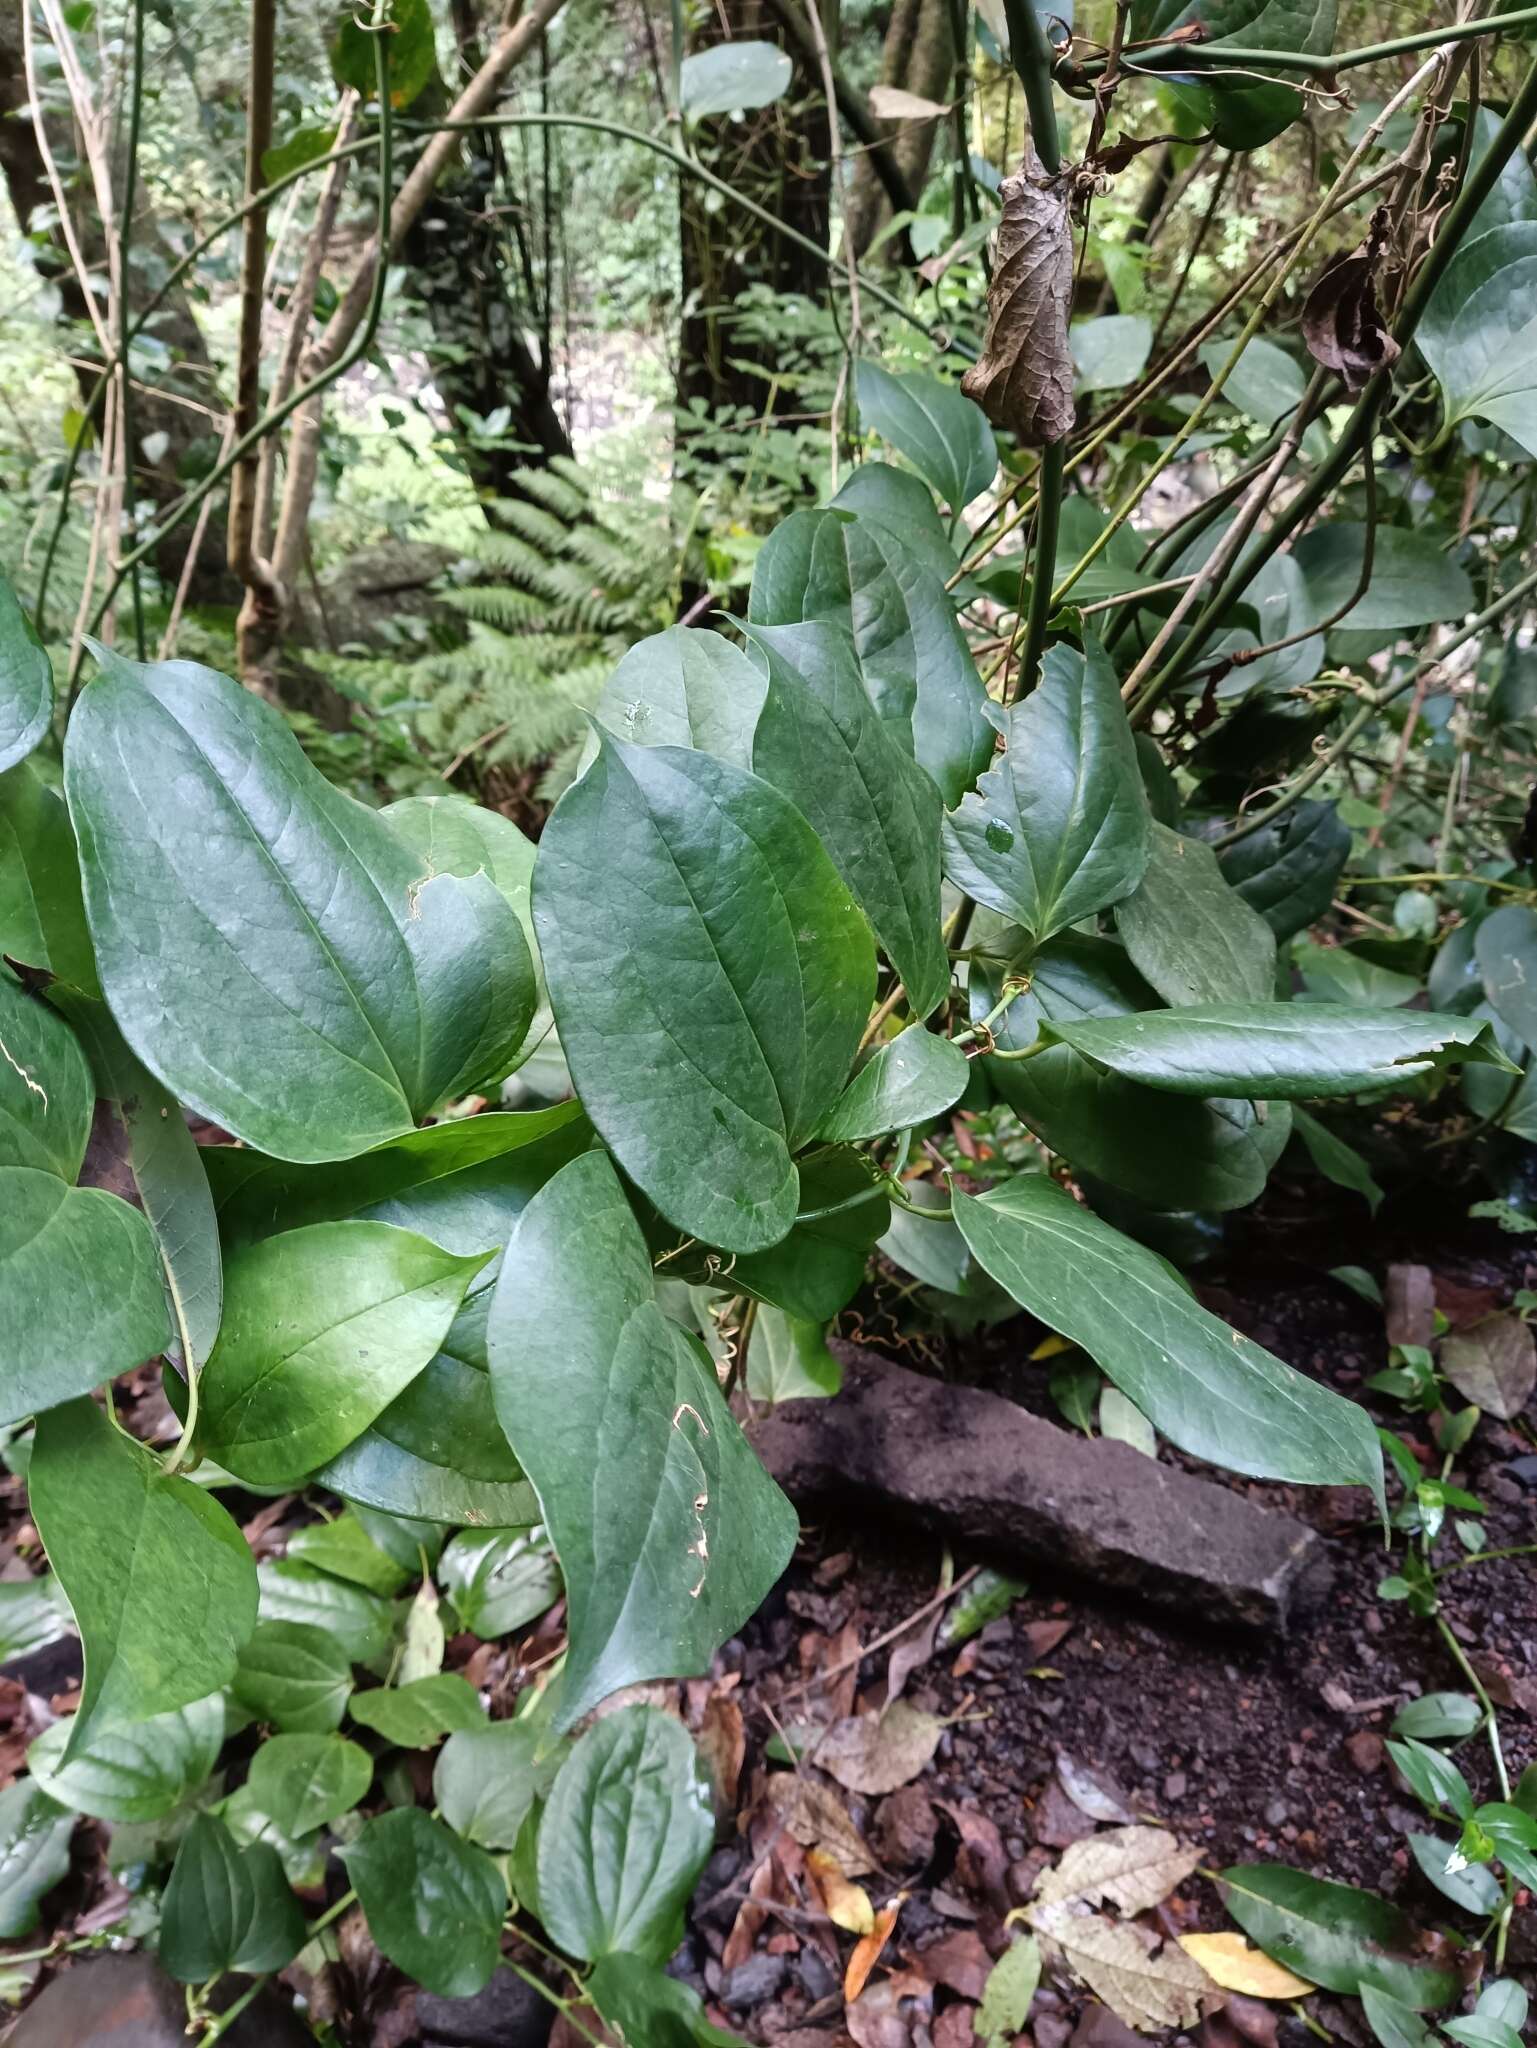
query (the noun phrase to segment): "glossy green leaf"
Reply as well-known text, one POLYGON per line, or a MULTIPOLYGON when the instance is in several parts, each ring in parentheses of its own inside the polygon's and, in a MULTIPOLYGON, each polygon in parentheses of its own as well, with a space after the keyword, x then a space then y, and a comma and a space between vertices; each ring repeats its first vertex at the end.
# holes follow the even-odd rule
POLYGON ((253 1718, 292 1733, 325 1733, 339 1727, 352 1689, 350 1657, 327 1629, 313 1624, 286 1620, 262 1620, 240 1653, 232 1686, 233 1697, 253 1718))
POLYGON ((284 1559, 268 1563, 259 1568, 259 1611, 262 1621, 296 1622, 318 1628, 331 1636, 338 1651, 353 1662, 368 1663, 387 1654, 395 1637, 398 1615, 390 1603, 363 1588, 340 1581, 297 1561, 284 1559))
POLYGON ((37 1577, 0 1582, 0 1665, 9 1664, 73 1632, 67 1603, 52 1573, 37 1577))
POLYGON ((484 1360, 483 1329, 488 1303, 478 1309, 474 1359, 455 1355, 452 1348, 463 1341, 463 1311, 438 1355, 357 1439, 316 1473, 316 1481, 358 1505, 394 1515, 450 1524, 468 1522, 484 1527, 528 1526, 538 1519, 538 1503, 496 1419, 491 1386, 484 1360))
POLYGON ((1163 1259, 1104 1223, 1043 1176, 1014 1178, 980 1198, 953 1192, 955 1220, 978 1262, 1032 1314, 1086 1351, 1164 1436, 1192 1455, 1240 1472, 1306 1484, 1362 1484, 1382 1500, 1381 1455, 1375 1430, 1365 1411, 1295 1371, 1203 1309, 1175 1279, 1163 1259))
MULTIPOLYGON (((435 29, 429 0, 392 0, 386 44, 388 90, 393 107, 408 107, 437 75, 435 29)), ((331 49, 332 71, 338 85, 357 91, 366 100, 377 98, 378 80, 375 37, 368 27, 368 19, 345 5, 340 10, 331 49)))
POLYGON ((461 1626, 484 1640, 507 1635, 543 1614, 561 1594, 560 1568, 540 1530, 463 1530, 453 1537, 443 1551, 437 1573, 439 1585, 450 1598, 461 1626))
POLYGON ((702 2000, 689 1985, 666 1974, 659 1965, 642 1957, 610 1952, 600 1957, 585 1980, 585 1990, 601 2017, 627 2042, 645 2042, 648 2048, 746 2048, 740 2037, 715 2027, 707 2018, 702 2000))
POLYGON ((1351 834, 1333 803, 1308 800, 1298 804, 1273 824, 1258 830, 1217 856, 1222 877, 1266 922, 1282 943, 1318 920, 1328 910, 1351 849, 1351 834))
POLYGON ((915 1025, 878 1047, 824 1118, 817 1134, 823 1140, 853 1143, 908 1129, 941 1115, 958 1101, 968 1083, 969 1065, 964 1051, 945 1038, 915 1025))
POLYGON ((1380 956, 1370 957, 1344 945, 1321 946, 1302 940, 1293 947, 1292 960, 1302 977, 1303 987, 1295 1000, 1389 1010, 1413 1000, 1421 990, 1420 978, 1383 964, 1380 956))
POLYGON ((853 518, 835 508, 794 512, 774 529, 756 559, 748 612, 753 625, 773 627, 820 621, 851 634, 857 670, 865 694, 904 752, 928 772, 947 804, 955 805, 990 760, 995 742, 984 690, 943 580, 900 536, 878 520, 853 518))
POLYGON ((346 1511, 333 1520, 314 1522, 295 1532, 288 1540, 285 1554, 317 1569, 386 1597, 399 1593, 415 1574, 377 1545, 354 1512, 346 1511))
POLYGON ((324 781, 277 712, 226 678, 187 662, 142 666, 103 652, 103 672, 82 691, 65 744, 65 788, 81 850, 86 904, 103 987, 122 1032, 140 1058, 173 1093, 256 1148, 296 1161, 348 1157, 405 1131, 444 1100, 506 1072, 525 1036, 536 998, 534 971, 515 915, 488 876, 424 878, 422 859, 378 817, 324 781))
POLYGON ((22 1778, 0 1792, 0 1939, 9 1941, 33 1931, 41 1917, 40 1900, 69 1872, 74 1815, 51 1800, 33 1778, 22 1778))
POLYGON ((772 1404, 787 1400, 827 1397, 837 1393, 842 1383, 842 1367, 829 1349, 824 1325, 792 1319, 773 1307, 764 1304, 755 1317, 748 1342, 746 1384, 750 1398, 772 1404))
POLYGON ((1037 943, 1137 890, 1148 864, 1150 821, 1135 749, 1113 668, 1099 643, 1089 638, 1082 654, 1061 643, 1048 650, 1038 688, 1006 715, 1006 756, 946 820, 945 866, 948 877, 978 901, 1018 923, 1037 943))
POLYGON ((0 772, 11 768, 35 748, 49 729, 53 706, 52 672, 48 656, 9 582, 0 575, 0 772))
POLYGON ((1132 963, 1165 1001, 1176 1006, 1264 1000, 1274 992, 1276 937, 1267 923, 1224 878, 1210 847, 1153 823, 1146 870, 1137 889, 1116 907, 1116 925, 1132 963))
POLYGON ((903 750, 864 692, 848 634, 823 622, 752 630, 753 643, 768 663, 769 687, 754 741, 754 769, 808 819, 870 923, 917 1015, 926 1016, 942 999, 950 982, 950 965, 942 936, 940 898, 941 797, 932 780, 903 750))
POLYGON ((798 1210, 799 1181, 790 1153, 811 1133, 844 1084, 874 991, 874 956, 867 926, 809 824, 767 783, 707 756, 671 748, 633 748, 606 736, 594 765, 563 795, 543 833, 534 884, 535 919, 563 1048, 584 1107, 626 1171, 671 1222, 702 1241, 741 1253, 766 1248, 786 1235, 798 1210))
POLYGON ((961 565, 929 487, 914 473, 880 461, 861 462, 845 479, 829 503, 832 510, 850 512, 867 524, 879 525, 903 543, 907 551, 946 582, 961 565))
POLYGON ((223 1468, 258 1485, 296 1483, 345 1448, 390 1404, 438 1351, 472 1278, 489 1254, 459 1258, 413 1232, 379 1222, 355 1220, 304 1226, 248 1247, 229 1260, 222 1334, 204 1371, 199 1442, 223 1468))
POLYGON ((1075 371, 1074 388, 1078 394, 1121 390, 1136 382, 1146 366, 1152 345, 1153 323, 1143 314, 1111 314, 1076 322, 1069 329, 1069 343, 1075 371))
POLYGON ((262 183, 271 184, 327 155, 336 145, 338 130, 333 126, 301 126, 290 131, 281 142, 263 152, 261 159, 262 183))
POLYGON ((304 1945, 305 1920, 276 1851, 263 1843, 240 1848, 222 1821, 206 1813, 195 1816, 181 1842, 162 1904, 158 1954, 164 1969, 179 1982, 198 1985, 232 1971, 258 1976, 284 1968, 304 1945))
MULTIPOLYGON (((1155 38, 1198 23, 1204 32, 1204 46, 1227 40, 1244 46, 1328 54, 1334 47, 1337 0, 1137 0, 1129 17, 1129 34, 1138 40, 1155 38)), ((1188 106, 1199 128, 1211 130, 1222 147, 1239 151, 1262 147, 1300 116, 1304 106, 1300 94, 1288 86, 1256 82, 1253 72, 1235 67, 1225 74, 1218 51, 1209 85, 1205 80, 1206 67, 1181 74, 1180 83, 1163 88, 1188 106)))
MULTIPOLYGON (((350 1811, 366 1796, 373 1777, 373 1764, 367 1752, 355 1743, 332 1732, 291 1733, 272 1734, 258 1748, 251 1762, 247 1781, 252 1798, 286 1835, 300 1837, 350 1811)), ((358 1718, 355 1699, 353 1718, 358 1718)))
POLYGON ((1437 2009, 1456 1997, 1461 1987, 1456 1970, 1424 1956, 1416 1930, 1398 1909, 1375 1895, 1279 1865, 1236 1866, 1221 1873, 1224 1903, 1245 1933, 1269 1955, 1309 1981, 1339 1992, 1357 1993, 1369 1984, 1419 2011, 1437 2009))
POLYGON ((560 1766, 566 1745, 553 1741, 548 1730, 531 1717, 490 1723, 452 1732, 439 1754, 433 1772, 433 1796, 445 1820, 464 1838, 492 1851, 511 1851, 536 1800, 545 1797, 560 1766))
POLYGON ((1480 919, 1475 936, 1475 956, 1486 998, 1501 1021, 1526 1045, 1537 1045, 1537 912, 1521 904, 1508 904, 1480 919))
POLYGON ((352 1720, 379 1733, 389 1743, 401 1748, 424 1749, 434 1746, 444 1735, 456 1731, 476 1730, 485 1724, 485 1712, 473 1687, 459 1674, 438 1672, 397 1687, 382 1687, 354 1694, 351 1706, 352 1720))
POLYGON ((1523 220, 1493 227, 1462 244, 1448 265, 1415 332, 1416 345, 1441 387, 1447 426, 1468 418, 1482 419, 1504 430, 1530 454, 1537 455, 1537 353, 1534 349, 1533 285, 1537 277, 1537 221, 1523 220))
POLYGON ((1469 1862, 1458 1854, 1456 1842, 1426 1834, 1410 1833, 1406 1838, 1415 1862, 1428 1881, 1444 1896, 1464 1910, 1482 1916, 1489 1916, 1499 1911, 1503 1892, 1496 1875, 1488 1865, 1469 1862))
POLYGON ((419 1808, 406 1806, 370 1819, 355 1844, 340 1852, 378 1948, 391 1962, 428 1990, 443 1998, 471 1998, 486 1985, 498 1963, 501 1927, 508 1905, 506 1887, 495 1863, 484 1851, 466 1842, 419 1808))
POLYGON ((1443 1739, 1462 1740, 1475 1732, 1483 1719, 1483 1709, 1473 1696, 1465 1693, 1439 1691, 1421 1695, 1399 1708, 1390 1727, 1394 1735, 1424 1741, 1443 1739))
POLYGON ((96 1189, 71 1188, 50 1171, 0 1167, 0 1298, 8 1307, 6 1355, 0 1363, 0 1422, 12 1422, 77 1396, 159 1353, 169 1340, 170 1328, 155 1241, 143 1216, 116 1197, 96 1189))
POLYGON ((540 1916, 550 1936, 566 1953, 588 1961, 620 1950, 661 1964, 673 1953, 681 1936, 683 1910, 713 1845, 714 1827, 709 1792, 690 1737, 674 1717, 636 1705, 608 1714, 584 1734, 564 1761, 550 1791, 539 1827, 537 1865, 540 1916))
POLYGON ((745 770, 752 766, 752 740, 765 692, 765 679, 734 642, 714 630, 674 626, 640 641, 627 652, 607 682, 593 715, 619 739, 635 745, 662 745, 700 750, 745 770))
POLYGON ((24 1167, 51 1173, 70 1185, 77 1180, 91 1128, 95 1094, 89 1064, 74 1033, 48 1005, 29 995, 0 968, 0 1167, 24 1167))
POLYGON ((66 1764, 62 1756, 71 1734, 68 1720, 57 1721, 40 1735, 28 1750, 28 1767, 41 1790, 59 1804, 99 1819, 123 1823, 162 1819, 205 1783, 216 1763, 224 1738, 225 1716, 222 1696, 217 1694, 134 1726, 99 1732, 66 1764))
POLYGON ((1453 1760, 1428 1744, 1408 1737, 1387 1743, 1387 1751, 1395 1767, 1425 1805, 1432 1809, 1443 1807, 1465 1822, 1471 1819, 1474 1811, 1474 1796, 1466 1778, 1453 1760))
POLYGON ((792 81, 792 59, 772 41, 737 40, 718 43, 684 57, 680 70, 681 109, 688 121, 766 106, 782 98, 792 81))
POLYGON ((1305 1147, 1315 1169, 1335 1184, 1361 1194, 1374 1215, 1384 1195, 1361 1154, 1308 1112, 1299 1108, 1293 1112, 1293 1128, 1305 1147))
POLYGON ((166 1475, 152 1452, 114 1426, 95 1402, 82 1398, 41 1416, 28 1471, 29 1506, 53 1569, 69 1600, 84 1647, 84 1682, 67 1755, 72 1758, 99 1732, 179 1708, 227 1685, 234 1675, 238 1654, 256 1624, 257 1591, 254 1561, 239 1529, 218 1501, 182 1477, 166 1475))
POLYGON ((1293 553, 1305 579, 1315 620, 1332 620, 1331 630, 1389 632, 1463 616, 1475 608, 1473 588, 1466 572, 1446 548, 1447 534, 1379 526, 1375 532, 1371 579, 1363 597, 1340 620, 1333 617, 1359 586, 1364 557, 1366 527, 1348 522, 1325 522, 1301 536, 1293 553))
POLYGON ((530 903, 535 847, 510 820, 485 806, 458 796, 405 797, 383 808, 382 814, 398 837, 417 852, 425 876, 453 875, 465 880, 479 873, 485 874, 515 913, 537 967, 530 903))
POLYGON ((562 1567, 569 1602, 570 1640, 561 1707, 562 1727, 624 1683, 702 1671, 716 1648, 753 1612, 788 1562, 798 1531, 794 1512, 758 1462, 728 1411, 705 1353, 656 1304, 647 1247, 612 1166, 597 1152, 565 1166, 523 1213, 504 1261, 487 1333, 497 1413, 535 1489, 562 1567))
POLYGON ((1372 2032, 1381 2048, 1421 2048, 1434 2039, 1426 2023, 1414 2009, 1370 1984, 1362 1984, 1360 1994, 1364 2013, 1372 2032))
POLYGON ((997 452, 993 432, 981 410, 956 387, 923 373, 893 374, 865 356, 857 362, 855 389, 863 423, 901 451, 956 516, 993 482, 997 469, 997 452))
POLYGON ((62 797, 44 782, 29 761, 0 775, 0 955, 51 974, 72 986, 94 993, 96 985, 94 961, 85 917, 75 839, 62 797))
POLYGON ((1207 1004, 1182 1010, 1144 1012, 1133 1018, 1043 1025, 1043 1033, 1133 1080, 1183 1094, 1289 1098, 1345 1095, 1396 1085, 1462 1059, 1499 1065, 1503 1059, 1484 1021, 1425 1012, 1364 1010, 1345 1005, 1258 1003, 1207 1004))

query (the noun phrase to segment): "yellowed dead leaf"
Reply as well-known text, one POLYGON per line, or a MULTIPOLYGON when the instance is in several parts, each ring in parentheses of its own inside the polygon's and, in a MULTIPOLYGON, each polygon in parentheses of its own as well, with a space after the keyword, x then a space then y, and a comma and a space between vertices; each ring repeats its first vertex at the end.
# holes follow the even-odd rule
POLYGON ((869 1935, 875 1927, 874 1910, 867 1891, 844 1876, 835 1856, 825 1849, 813 1848, 807 1852, 805 1860, 807 1870, 826 1913, 834 1925, 859 1936, 869 1935))
POLYGON ((1252 1946, 1244 1935, 1235 1931, 1179 1935, 1179 1944, 1220 1988, 1260 1999, 1292 1999, 1306 1996, 1317 1988, 1252 1946))
POLYGON ((1081 1911, 1068 1901, 1030 1907, 1026 1918, 1041 1940, 1048 1963, 1059 1960, 1129 2026, 1143 2032, 1194 2025, 1201 2017, 1204 2005, 1220 2001, 1220 1992, 1198 1963, 1173 1940, 1162 1942, 1134 1921, 1114 1921, 1102 1914, 1081 1911))
POLYGON ((1028 1355, 1032 1362, 1043 1361, 1078 1348, 1073 1342, 1058 1334, 1053 1333, 1042 1340, 1028 1355))
POLYGON ((1043 1908, 1061 1903, 1112 1904, 1124 1915, 1134 1915, 1158 1905, 1197 1867, 1201 1853, 1163 1829, 1135 1825, 1099 1832, 1069 1846, 1055 1866, 1041 1873, 1034 1897, 1043 1908))
POLYGON ((852 2005, 859 1997, 894 1928, 902 1906, 908 1896, 907 1892, 899 1892, 875 1915, 872 1929, 858 1941, 847 1965, 844 1983, 844 1997, 846 2005, 852 2005))

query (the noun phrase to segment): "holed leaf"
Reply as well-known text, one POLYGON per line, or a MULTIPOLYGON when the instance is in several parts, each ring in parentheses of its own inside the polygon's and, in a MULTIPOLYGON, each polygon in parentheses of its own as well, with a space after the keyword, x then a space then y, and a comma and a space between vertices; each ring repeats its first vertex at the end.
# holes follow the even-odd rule
POLYGON ((526 1208, 505 1257, 487 1332, 497 1413, 532 1483, 561 1562, 570 1607, 570 1641, 559 1716, 564 1727, 616 1688, 644 1678, 693 1674, 758 1605, 785 1566, 796 1540, 797 1517, 744 1440, 723 1399, 707 1355, 658 1307, 644 1239, 609 1160, 594 1152, 564 1167, 526 1208))

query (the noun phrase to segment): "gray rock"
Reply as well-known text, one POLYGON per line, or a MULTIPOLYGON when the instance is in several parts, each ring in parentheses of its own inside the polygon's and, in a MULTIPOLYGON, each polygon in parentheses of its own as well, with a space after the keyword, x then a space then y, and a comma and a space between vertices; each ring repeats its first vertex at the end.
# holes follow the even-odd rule
POLYGON ((449 1999, 418 1990, 416 1997, 416 2015, 423 2042, 430 2048, 544 2048, 553 2027, 554 2007, 512 1970, 499 1968, 483 1991, 469 1999, 449 1999))
MULTIPOLYGON (((22 2017, 10 2039, 11 2048, 187 2048, 184 1990, 167 1976, 152 1958, 142 1955, 106 1955, 75 1964, 48 1985, 22 2017)), ((314 2048, 314 2037, 282 1999, 263 1991, 223 2038, 227 2048, 314 2048)))
POLYGON ((788 1977, 789 1967, 786 1957, 759 1951, 723 1977, 720 1993, 721 2002, 734 2010, 745 2011, 766 2003, 777 1995, 788 1977))

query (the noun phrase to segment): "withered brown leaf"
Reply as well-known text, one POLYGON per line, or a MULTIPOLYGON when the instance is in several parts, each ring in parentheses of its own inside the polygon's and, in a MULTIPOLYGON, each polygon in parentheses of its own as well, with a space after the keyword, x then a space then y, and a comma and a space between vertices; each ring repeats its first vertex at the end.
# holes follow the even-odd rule
POLYGON ((1050 177, 1031 148, 1019 172, 1002 183, 1002 216, 996 237, 994 269, 988 302, 988 323, 981 356, 962 379, 962 390, 980 405, 992 422, 1026 446, 1047 446, 1065 439, 1074 425, 1073 368, 1067 336, 1074 274, 1068 184, 1063 176, 1050 177))
POLYGON ((1323 366, 1337 371, 1350 393, 1360 392, 1375 373, 1393 364, 1401 349, 1388 330, 1378 305, 1377 282, 1386 257, 1387 220, 1384 208, 1372 216, 1366 239, 1354 250, 1330 263, 1316 281, 1302 313, 1302 331, 1310 354, 1323 366))

